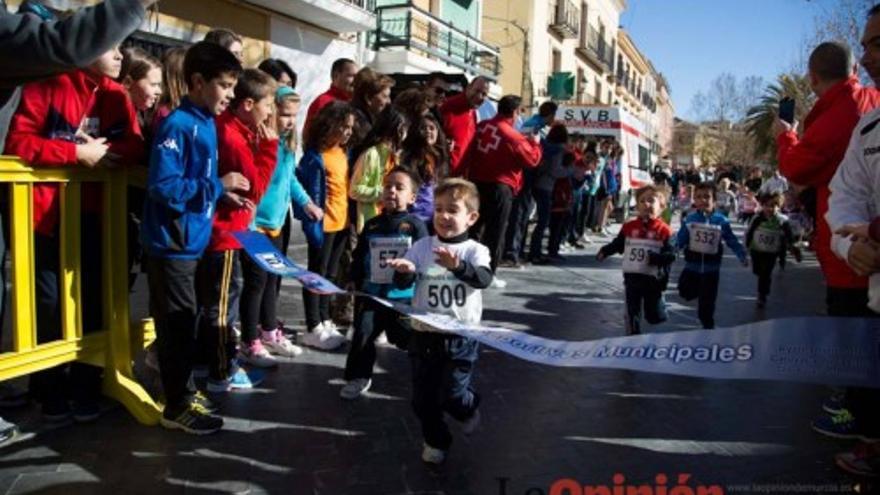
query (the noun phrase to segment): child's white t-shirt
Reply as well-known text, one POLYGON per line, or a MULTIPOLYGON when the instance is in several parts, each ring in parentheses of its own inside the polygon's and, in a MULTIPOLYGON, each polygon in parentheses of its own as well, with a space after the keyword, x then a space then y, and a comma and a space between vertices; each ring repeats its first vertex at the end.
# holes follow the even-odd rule
POLYGON ((436 263, 437 255, 432 251, 438 247, 444 247, 457 254, 460 260, 476 267, 489 267, 491 258, 488 248, 474 240, 469 239, 462 242, 449 244, 441 241, 435 236, 421 238, 407 252, 404 258, 416 264, 416 279, 415 294, 411 305, 416 309, 452 316, 465 323, 478 324, 481 320, 483 306, 481 291, 460 280, 449 270, 436 263))

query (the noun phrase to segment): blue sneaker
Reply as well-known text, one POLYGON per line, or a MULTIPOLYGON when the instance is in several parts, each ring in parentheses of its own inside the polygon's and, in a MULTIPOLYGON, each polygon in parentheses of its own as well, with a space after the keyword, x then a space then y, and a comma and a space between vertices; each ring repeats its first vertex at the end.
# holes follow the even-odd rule
POLYGON ((840 413, 832 415, 825 415, 818 418, 812 422, 812 429, 818 433, 834 438, 843 439, 860 439, 866 442, 875 442, 880 440, 877 436, 871 435, 866 435, 860 427, 855 417, 846 409, 842 409, 840 413))
POLYGON ((234 390, 237 389, 251 389, 260 385, 265 380, 266 374, 263 370, 255 368, 249 370, 239 367, 232 374, 229 380, 229 388, 234 390))

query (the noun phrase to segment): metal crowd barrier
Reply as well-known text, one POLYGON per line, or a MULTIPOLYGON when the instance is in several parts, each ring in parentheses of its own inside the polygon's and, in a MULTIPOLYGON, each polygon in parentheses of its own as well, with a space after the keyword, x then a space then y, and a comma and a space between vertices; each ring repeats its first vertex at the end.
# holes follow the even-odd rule
POLYGON ((142 348, 154 338, 152 321, 148 319, 134 324, 130 321, 129 274, 127 259, 127 185, 145 185, 146 170, 139 167, 88 170, 83 168, 32 168, 16 157, 0 156, 0 187, 9 187, 9 216, 2 221, 9 223, 11 266, 8 274, 11 278, 11 326, 3 329, 3 339, 11 334, 13 341, 12 351, 0 354, 0 382, 23 376, 69 362, 79 361, 103 368, 103 393, 123 404, 139 422, 149 425, 158 424, 160 408, 134 378, 132 364, 135 349, 142 348), (38 344, 36 335, 36 312, 33 221, 33 185, 40 182, 58 183, 61 189, 60 206, 60 277, 62 336, 59 340, 38 344), (81 252, 81 186, 85 181, 103 184, 102 278, 103 329, 82 335, 81 258, 90 254, 81 252))

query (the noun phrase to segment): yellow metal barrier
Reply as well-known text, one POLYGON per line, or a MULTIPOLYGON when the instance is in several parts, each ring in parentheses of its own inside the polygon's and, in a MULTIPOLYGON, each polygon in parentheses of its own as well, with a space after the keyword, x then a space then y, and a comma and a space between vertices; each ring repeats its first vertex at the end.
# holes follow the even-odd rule
POLYGON ((13 351, 0 354, 0 382, 74 361, 81 361, 104 368, 104 393, 122 403, 139 422, 150 425, 158 424, 160 408, 134 378, 132 368, 133 346, 142 346, 152 338, 152 322, 148 321, 132 336, 129 303, 129 275, 127 261, 127 184, 145 183, 145 170, 87 170, 80 168, 31 168, 16 157, 0 157, 0 186, 9 184, 10 212, 8 220, 10 227, 12 294, 11 298, 13 351), (36 314, 33 221, 33 184, 40 182, 59 183, 61 188, 60 235, 60 275, 62 338, 55 341, 38 344, 36 336, 36 314), (103 330, 83 336, 81 300, 81 187, 84 182, 103 183, 102 282, 103 330))

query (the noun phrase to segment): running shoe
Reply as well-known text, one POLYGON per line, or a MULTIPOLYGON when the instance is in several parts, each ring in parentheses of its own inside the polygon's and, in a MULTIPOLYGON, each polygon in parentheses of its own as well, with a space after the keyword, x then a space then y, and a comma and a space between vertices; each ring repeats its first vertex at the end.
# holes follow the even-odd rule
POLYGON ((867 435, 859 425, 856 418, 852 415, 848 409, 843 409, 837 414, 821 416, 812 422, 812 429, 818 433, 834 438, 843 439, 859 439, 866 442, 875 442, 880 440, 880 436, 874 435, 867 435))
POLYGON ((426 463, 437 465, 441 464, 445 461, 446 455, 446 451, 432 447, 425 443, 423 445, 422 460, 426 463))
POLYGON ((238 356, 239 361, 250 364, 256 367, 265 368, 272 368, 278 365, 277 361, 263 345, 262 338, 258 338, 249 343, 242 342, 239 347, 238 356))
POLYGON ((220 430, 223 425, 223 419, 219 417, 205 412, 201 407, 190 404, 178 411, 170 411, 166 409, 160 419, 160 424, 167 429, 179 429, 191 434, 198 435, 204 435, 214 433, 220 430))
POLYGON ((264 348, 271 354, 282 357, 295 357, 300 355, 304 352, 302 348, 292 343, 284 334, 280 327, 269 331, 261 331, 260 339, 264 348))
POLYGON ((340 390, 340 397, 344 399, 351 400, 359 398, 371 388, 371 379, 365 378, 358 378, 350 381, 340 390))
POLYGON ((861 443, 855 447, 854 451, 840 453, 835 456, 835 461, 838 467, 851 474, 867 478, 876 478, 880 477, 880 444, 861 443))

